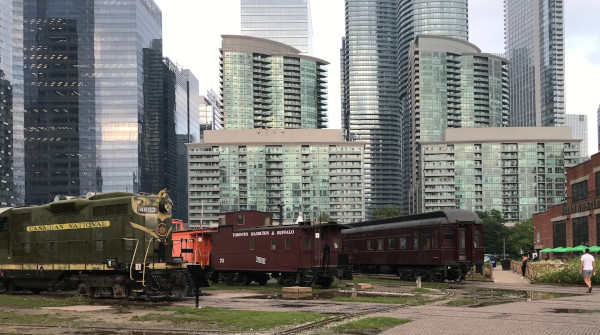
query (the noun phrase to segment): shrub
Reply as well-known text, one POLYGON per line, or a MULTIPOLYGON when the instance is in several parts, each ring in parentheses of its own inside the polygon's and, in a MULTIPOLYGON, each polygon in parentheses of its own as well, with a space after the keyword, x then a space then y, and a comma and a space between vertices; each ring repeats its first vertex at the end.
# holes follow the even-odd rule
MULTIPOLYGON (((575 284, 583 284, 583 278, 579 271, 580 267, 580 258, 567 258, 569 259, 557 260, 549 260, 537 262, 534 267, 535 275, 534 281, 541 283, 575 284)), ((600 284, 600 277, 597 275, 592 277, 592 284, 596 285, 600 284)), ((599 259, 596 259, 596 263, 598 264, 599 259)))

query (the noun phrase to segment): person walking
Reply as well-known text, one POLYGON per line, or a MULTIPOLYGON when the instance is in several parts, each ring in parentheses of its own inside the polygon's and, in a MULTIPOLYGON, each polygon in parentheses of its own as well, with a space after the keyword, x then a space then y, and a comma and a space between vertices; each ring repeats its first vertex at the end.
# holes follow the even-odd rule
POLYGON ((592 292, 591 276, 596 274, 595 269, 595 259, 589 252, 589 248, 586 247, 585 254, 581 256, 580 267, 580 273, 583 275, 584 281, 588 288, 588 293, 592 292))
POLYGON ((522 273, 522 277, 520 278, 524 278, 526 273, 527 265, 528 256, 524 254, 522 257, 522 267, 521 265, 522 273))

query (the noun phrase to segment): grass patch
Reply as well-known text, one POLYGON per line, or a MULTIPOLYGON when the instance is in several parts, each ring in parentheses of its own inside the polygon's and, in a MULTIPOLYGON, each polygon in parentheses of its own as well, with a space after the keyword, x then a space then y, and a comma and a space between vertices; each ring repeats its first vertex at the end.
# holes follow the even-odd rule
POLYGON ((11 312, 4 312, 0 314, 0 323, 13 324, 36 324, 56 326, 59 325, 65 325, 67 326, 74 325, 76 320, 78 319, 77 317, 61 318, 47 314, 26 314, 11 312))
POLYGON ((463 306, 475 304, 476 300, 472 298, 466 298, 464 299, 459 299, 450 301, 445 305, 449 306, 463 306))
POLYGON ((209 307, 197 308, 180 306, 178 307, 164 307, 157 310, 165 313, 152 313, 141 316, 135 316, 130 321, 156 321, 163 322, 168 321, 175 324, 188 323, 201 323, 204 329, 225 329, 237 331, 266 330, 279 326, 283 326, 301 324, 322 319, 329 315, 324 314, 296 312, 273 312, 257 311, 231 310, 209 307))
POLYGON ((380 332, 398 325, 406 323, 412 321, 409 319, 402 319, 387 317, 369 317, 371 318, 366 318, 352 322, 347 323, 336 327, 335 330, 336 333, 356 333, 361 334, 365 332, 371 333, 376 332, 380 332))
POLYGON ((33 295, 0 295, 0 306, 23 307, 33 308, 46 307, 57 307, 81 305, 85 305, 90 303, 90 299, 79 295, 60 299, 45 296, 33 295))
POLYGON ((347 297, 336 297, 331 299, 332 301, 345 302, 363 302, 376 303, 399 304, 411 304, 415 303, 422 304, 426 301, 421 295, 415 295, 417 296, 401 297, 359 297, 355 298, 347 297))

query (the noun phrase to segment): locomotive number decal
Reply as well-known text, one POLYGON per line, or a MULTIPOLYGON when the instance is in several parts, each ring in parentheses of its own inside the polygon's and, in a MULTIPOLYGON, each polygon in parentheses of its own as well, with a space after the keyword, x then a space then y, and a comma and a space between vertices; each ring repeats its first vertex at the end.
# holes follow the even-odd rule
POLYGON ((26 231, 30 232, 35 231, 41 231, 64 230, 73 229, 96 228, 104 228, 110 226, 110 221, 94 221, 92 222, 86 222, 68 223, 60 224, 44 225, 30 226, 26 227, 26 231))
POLYGON ((256 263, 263 264, 263 265, 266 264, 266 258, 256 256, 256 263))
POLYGON ((147 214, 157 214, 158 212, 158 207, 150 206, 139 206, 137 207, 137 211, 138 213, 147 214))

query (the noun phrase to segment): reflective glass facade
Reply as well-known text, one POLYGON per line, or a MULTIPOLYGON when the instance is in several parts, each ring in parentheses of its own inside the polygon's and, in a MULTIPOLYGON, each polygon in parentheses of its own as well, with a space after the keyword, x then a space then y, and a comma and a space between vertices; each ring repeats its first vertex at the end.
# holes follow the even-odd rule
POLYGON ((312 43, 313 39, 312 23, 310 9, 309 0, 241 0, 241 31, 242 35, 246 35, 269 39, 289 45, 299 50, 304 54, 313 55, 313 49, 312 43))
POLYGON ((329 63, 313 57, 300 55, 298 50, 278 42, 247 36, 223 35, 223 45, 221 51, 221 90, 224 128, 232 130, 237 129, 268 128, 292 128, 313 129, 326 127, 327 76, 325 66, 329 63))
POLYGON ((572 128, 573 138, 582 140, 580 153, 582 158, 588 157, 588 121, 587 123, 588 117, 584 114, 565 114, 565 121, 564 125, 572 128))
POLYGON ((510 122, 511 126, 554 126, 563 124, 565 111, 564 88, 564 57, 563 14, 563 0, 504 0, 505 14, 505 42, 506 56, 511 63, 510 70, 510 122))
POLYGON ((443 0, 439 1, 415 0, 392 0, 374 1, 346 0, 346 33, 341 50, 342 82, 342 125, 348 133, 349 139, 366 142, 365 166, 366 176, 365 190, 368 211, 378 207, 403 205, 404 212, 408 212, 408 192, 412 170, 411 153, 411 118, 409 55, 410 42, 419 34, 443 35, 466 40, 468 35, 468 18, 467 0, 443 0))
POLYGON ((446 141, 434 142, 423 142, 420 149, 423 162, 421 169, 422 178, 418 181, 422 188, 421 196, 423 212, 457 208, 480 211, 500 210, 505 220, 516 222, 531 218, 533 214, 563 202, 566 194, 566 169, 579 164, 579 140, 572 138, 570 130, 545 127, 543 128, 516 128, 508 135, 500 128, 476 129, 447 129, 446 141), (454 131, 453 135, 448 135, 448 131, 454 131))
POLYGON ((364 144, 356 142, 343 142, 340 130, 280 129, 231 130, 206 131, 205 142, 188 145, 190 187, 189 200, 190 226, 217 224, 219 213, 242 210, 255 210, 273 213, 275 222, 279 220, 279 204, 283 204, 283 223, 295 222, 299 215, 308 220, 315 220, 322 214, 327 214, 331 219, 340 223, 348 223, 364 220, 363 170, 364 144))
POLYGON ((200 124, 200 142, 203 141, 203 132, 206 130, 218 130, 223 128, 223 118, 220 109, 221 101, 219 96, 211 88, 205 96, 200 96, 200 110, 199 114, 200 124))
POLYGON ((24 61, 26 90, 25 95, 25 146, 26 202, 30 204, 47 203, 56 194, 80 195, 87 192, 142 191, 139 186, 143 163, 141 138, 145 120, 144 89, 144 48, 151 48, 153 40, 161 38, 162 13, 152 0, 127 0, 116 2, 106 2, 86 0, 24 0, 24 61))
POLYGON ((0 206, 11 205, 22 205, 24 200, 24 166, 23 143, 23 93, 24 89, 23 78, 23 0, 0 0, 0 78, 0 118, 2 123, 0 127, 0 186, 0 206))

